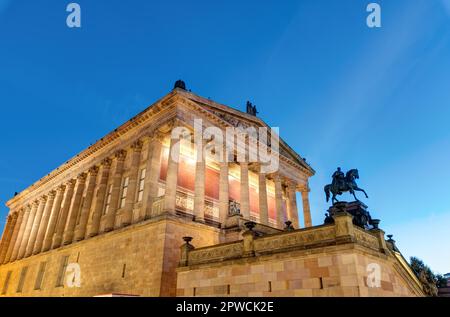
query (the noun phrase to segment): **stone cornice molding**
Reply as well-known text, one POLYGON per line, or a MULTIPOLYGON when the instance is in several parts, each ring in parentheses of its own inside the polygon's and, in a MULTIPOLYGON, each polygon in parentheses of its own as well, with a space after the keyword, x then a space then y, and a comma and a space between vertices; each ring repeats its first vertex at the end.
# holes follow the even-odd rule
POLYGON ((11 208, 15 204, 27 199, 27 195, 39 189, 60 175, 74 167, 89 158, 95 153, 107 147, 132 130, 138 128, 152 120, 156 120, 162 123, 165 119, 158 120, 159 116, 167 115, 167 110, 162 106, 168 104, 167 101, 171 99, 176 93, 173 91, 168 94, 148 107, 144 110, 116 129, 109 133, 104 137, 97 141, 92 145, 75 156, 36 182, 34 183, 7 202, 7 206, 11 208))
MULTIPOLYGON (((238 121, 243 122, 229 116, 233 120, 227 121, 227 117, 218 115, 218 112, 209 111, 194 101, 190 100, 184 100, 179 103, 186 105, 195 110, 200 112, 215 123, 219 125, 223 128, 230 127, 239 127, 238 121), (234 120, 237 122, 233 124, 234 120)), ((280 143, 280 147, 279 156, 280 160, 310 176, 314 175, 315 172, 308 164, 304 163, 307 167, 300 165, 289 158, 282 154, 283 150, 283 145, 292 155, 296 156, 299 161, 305 161, 283 141, 281 137, 278 137, 280 143)), ((260 124, 254 128, 264 127, 269 129, 270 132, 270 127, 261 120, 257 118, 255 122, 260 124)), ((227 108, 222 110, 229 112, 233 112, 234 109, 229 108, 225 106, 221 106, 227 108)), ((235 110, 237 116, 243 117, 242 116, 239 111, 235 110)), ((252 140, 251 143, 260 143, 260 140, 252 140)), ((268 153, 272 153, 270 147, 268 149, 268 153)), ((241 127, 244 129, 251 125, 241 127)), ((247 139, 254 139, 251 137, 247 136, 247 139)), ((268 140, 270 140, 270 136, 268 136, 268 140)))
MULTIPOLYGON (((76 178, 80 171, 80 166, 99 164, 104 158, 113 156, 114 152, 117 148, 119 143, 122 148, 126 148, 138 139, 145 137, 151 132, 155 131, 155 125, 161 126, 176 117, 178 109, 177 105, 182 104, 195 105, 197 110, 224 128, 231 125, 218 117, 205 108, 215 108, 238 116, 255 125, 266 126, 264 122, 258 118, 228 107, 203 98, 179 89, 175 89, 165 96, 148 107, 125 123, 102 138, 36 182, 8 201, 6 205, 12 209, 16 208, 31 201, 36 196, 45 195, 50 189, 54 188, 59 184, 66 182, 70 178, 76 178), (206 105, 202 106, 198 103, 203 103, 206 105)), ((300 169, 298 165, 281 155, 280 160, 290 164, 295 168, 300 169)), ((306 169, 304 171, 308 176, 312 173, 306 169)))
MULTIPOLYGON (((215 112, 215 115, 219 117, 224 121, 227 122, 226 118, 230 118, 230 122, 227 123, 234 127, 239 126, 239 123, 233 124, 234 121, 239 121, 234 117, 239 117, 244 120, 248 122, 249 121, 253 123, 252 125, 256 125, 259 127, 263 127, 270 128, 264 121, 257 117, 248 114, 238 110, 225 105, 220 104, 211 100, 205 98, 188 92, 181 92, 181 94, 185 96, 189 99, 206 107, 213 108, 211 112, 215 112), (223 116, 218 115, 214 108, 225 112, 223 116), (230 113, 232 115, 227 117, 226 113, 230 113)), ((310 176, 314 175, 315 171, 305 162, 305 160, 288 145, 280 137, 280 144, 287 148, 288 152, 299 160, 303 164, 306 166, 300 166, 310 176)), ((296 165, 300 165, 298 163, 292 162, 296 165)))

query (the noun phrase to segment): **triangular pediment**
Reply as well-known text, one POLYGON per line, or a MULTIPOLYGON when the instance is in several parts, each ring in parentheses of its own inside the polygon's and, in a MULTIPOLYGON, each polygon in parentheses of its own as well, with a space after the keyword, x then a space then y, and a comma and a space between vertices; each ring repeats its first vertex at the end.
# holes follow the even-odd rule
MULTIPOLYGON (((257 130, 261 127, 271 128, 264 121, 257 117, 243 112, 222 104, 217 103, 213 101, 190 93, 186 93, 186 97, 200 107, 224 122, 226 122, 229 126, 237 128, 246 129, 253 127, 257 130)), ((280 146, 279 151, 281 155, 293 162, 307 169, 313 174, 316 172, 307 164, 305 160, 290 147, 280 136, 280 146)))

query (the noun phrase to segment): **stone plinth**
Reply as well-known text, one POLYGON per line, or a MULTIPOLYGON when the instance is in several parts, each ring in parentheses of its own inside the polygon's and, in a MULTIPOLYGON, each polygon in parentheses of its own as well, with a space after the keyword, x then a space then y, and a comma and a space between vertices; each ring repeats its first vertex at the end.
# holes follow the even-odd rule
POLYGON ((353 224, 351 214, 340 212, 334 216, 334 224, 289 231, 263 236, 255 236, 251 230, 246 232, 243 240, 202 248, 192 248, 185 257, 186 261, 177 270, 177 296, 230 296, 234 297, 295 296, 424 296, 420 283, 401 254, 391 248, 385 249, 387 244, 380 240, 380 231, 367 231, 353 224), (378 282, 374 284, 368 277, 373 267, 379 268, 378 282))
POLYGON ((365 229, 378 229, 379 220, 371 218, 367 205, 359 201, 354 201, 352 202, 338 202, 334 204, 328 210, 328 215, 326 215, 325 223, 331 223, 333 222, 332 218, 337 214, 342 212, 346 212, 353 216, 353 224, 365 229))

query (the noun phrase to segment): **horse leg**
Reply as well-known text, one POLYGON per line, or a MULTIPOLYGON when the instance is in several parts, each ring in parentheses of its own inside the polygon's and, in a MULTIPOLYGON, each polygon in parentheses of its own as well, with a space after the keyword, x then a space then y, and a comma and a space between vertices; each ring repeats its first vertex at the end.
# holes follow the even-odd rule
POLYGON ((353 195, 356 201, 359 201, 359 198, 358 200, 355 194, 355 191, 353 190, 351 190, 351 192, 353 195))
POLYGON ((332 200, 333 205, 335 202, 339 202, 337 198, 336 199, 336 195, 337 194, 333 193, 332 200))
POLYGON ((364 193, 367 199, 368 197, 368 196, 364 189, 358 188, 359 187, 355 188, 356 191, 360 191, 364 193))

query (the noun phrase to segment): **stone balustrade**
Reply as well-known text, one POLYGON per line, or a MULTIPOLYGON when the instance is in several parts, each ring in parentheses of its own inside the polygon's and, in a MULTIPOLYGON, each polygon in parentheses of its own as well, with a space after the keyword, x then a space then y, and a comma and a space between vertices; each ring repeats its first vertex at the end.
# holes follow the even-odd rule
MULTIPOLYGON (((189 249, 181 266, 189 266, 223 261, 253 256, 321 247, 347 243, 355 243, 364 247, 383 252, 389 252, 384 239, 384 233, 381 229, 369 230, 364 230, 352 224, 352 215, 345 213, 334 216, 335 224, 324 225, 272 234, 259 237, 254 231, 246 231, 243 236, 243 240, 196 249, 191 246, 189 249)), ((185 250, 185 244, 181 247, 185 250)))

